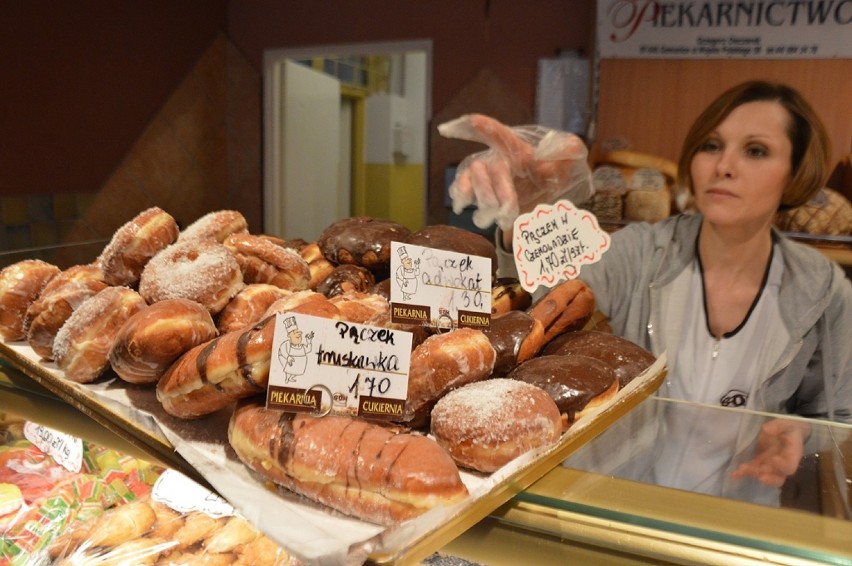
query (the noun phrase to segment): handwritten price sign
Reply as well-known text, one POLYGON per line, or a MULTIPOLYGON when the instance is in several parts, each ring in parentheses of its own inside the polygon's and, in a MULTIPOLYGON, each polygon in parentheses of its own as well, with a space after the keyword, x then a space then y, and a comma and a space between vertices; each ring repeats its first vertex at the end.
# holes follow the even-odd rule
POLYGON ((539 205, 530 213, 521 215, 515 220, 513 236, 515 261, 521 284, 527 291, 532 292, 541 285, 552 287, 564 279, 576 279, 583 265, 597 262, 610 245, 609 235, 599 227, 596 217, 586 210, 578 209, 568 200, 561 200, 552 205, 539 205))

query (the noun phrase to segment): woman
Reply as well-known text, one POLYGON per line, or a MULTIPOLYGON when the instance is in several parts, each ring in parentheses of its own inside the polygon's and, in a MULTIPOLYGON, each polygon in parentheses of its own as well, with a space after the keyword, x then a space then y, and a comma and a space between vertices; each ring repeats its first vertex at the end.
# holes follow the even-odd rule
MULTIPOLYGON (((659 395, 720 406, 740 406, 754 410, 852 422, 852 286, 840 268, 813 249, 785 238, 772 227, 777 210, 803 204, 822 187, 829 172, 829 138, 814 111, 798 92, 784 85, 755 81, 734 86, 716 99, 696 120, 686 137, 679 163, 679 183, 691 191, 699 214, 675 216, 655 224, 634 223, 613 234, 610 248, 597 264, 583 266, 580 276, 595 292, 599 310, 607 316, 614 331, 657 354, 668 353, 669 373, 659 395)), ((734 477, 755 476, 767 485, 779 485, 796 469, 807 429, 784 419, 768 424, 764 433, 766 450, 736 472, 734 477)), ((512 156, 509 167, 516 178, 523 170, 524 184, 539 185, 533 156, 520 148, 524 140, 508 141, 511 131, 491 126, 487 136, 477 138, 493 146, 489 160, 502 153, 512 156)), ((492 177, 460 178, 453 191, 460 201, 504 202, 494 189, 499 170, 486 161, 492 177)), ((512 237, 498 230, 502 267, 514 267, 506 246, 512 237)), ((701 432, 677 429, 682 423, 669 422, 670 429, 682 433, 684 443, 701 442, 701 432)), ((535 203, 526 201, 518 189, 519 210, 531 210, 535 203)), ((675 465, 669 483, 679 485, 682 470, 675 465)), ((550 171, 540 180, 554 185, 556 180, 550 171)), ((701 479, 687 478, 689 486, 700 485, 701 479)))

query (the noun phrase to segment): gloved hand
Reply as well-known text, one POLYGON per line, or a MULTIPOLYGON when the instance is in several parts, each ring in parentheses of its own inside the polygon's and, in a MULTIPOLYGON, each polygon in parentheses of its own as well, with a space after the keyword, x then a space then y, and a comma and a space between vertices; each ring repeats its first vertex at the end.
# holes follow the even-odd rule
POLYGON ((449 190, 454 212, 458 214, 468 205, 477 205, 473 217, 474 224, 483 229, 495 222, 504 230, 509 230, 519 213, 531 211, 538 203, 549 203, 563 197, 577 204, 586 201, 593 193, 591 174, 587 161, 588 151, 580 138, 573 134, 538 126, 509 127, 490 117, 480 114, 468 114, 438 126, 439 133, 445 137, 479 142, 489 146, 488 150, 473 154, 464 159, 449 190))

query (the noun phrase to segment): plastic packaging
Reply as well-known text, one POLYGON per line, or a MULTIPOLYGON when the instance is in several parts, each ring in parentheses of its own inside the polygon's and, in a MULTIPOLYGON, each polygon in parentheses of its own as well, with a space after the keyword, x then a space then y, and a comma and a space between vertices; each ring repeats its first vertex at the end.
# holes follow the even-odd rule
POLYGON ((84 441, 4 413, 0 413, 0 566, 139 564, 222 564, 293 565, 297 562, 285 551, 236 513, 227 502, 181 474, 88 441, 84 441), (82 457, 76 467, 66 462, 64 456, 73 451, 74 442, 82 448, 82 457), (48 438, 52 448, 43 451, 41 441, 48 438))
POLYGON ((474 205, 473 223, 483 229, 496 222, 501 229, 509 230, 518 214, 532 210, 538 203, 549 203, 563 198, 579 205, 590 198, 594 192, 590 169, 587 162, 588 150, 580 138, 573 134, 535 125, 510 127, 482 114, 468 114, 438 126, 439 133, 445 137, 478 142, 489 146, 488 150, 469 155, 459 165, 455 179, 449 190, 454 212, 458 214, 467 206, 474 205))

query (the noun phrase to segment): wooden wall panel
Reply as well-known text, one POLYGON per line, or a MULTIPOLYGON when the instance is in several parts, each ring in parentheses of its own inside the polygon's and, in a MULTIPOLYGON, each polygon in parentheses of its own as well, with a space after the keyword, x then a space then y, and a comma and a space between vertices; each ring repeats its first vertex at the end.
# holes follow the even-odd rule
POLYGON ((835 164, 852 152, 852 59, 800 60, 706 60, 610 60, 601 61, 598 125, 592 152, 593 157, 599 154, 603 144, 610 138, 623 138, 634 150, 658 155, 676 161, 682 140, 695 117, 716 96, 729 86, 749 79, 766 79, 784 82, 798 89, 809 100, 825 123, 832 140, 835 164))

